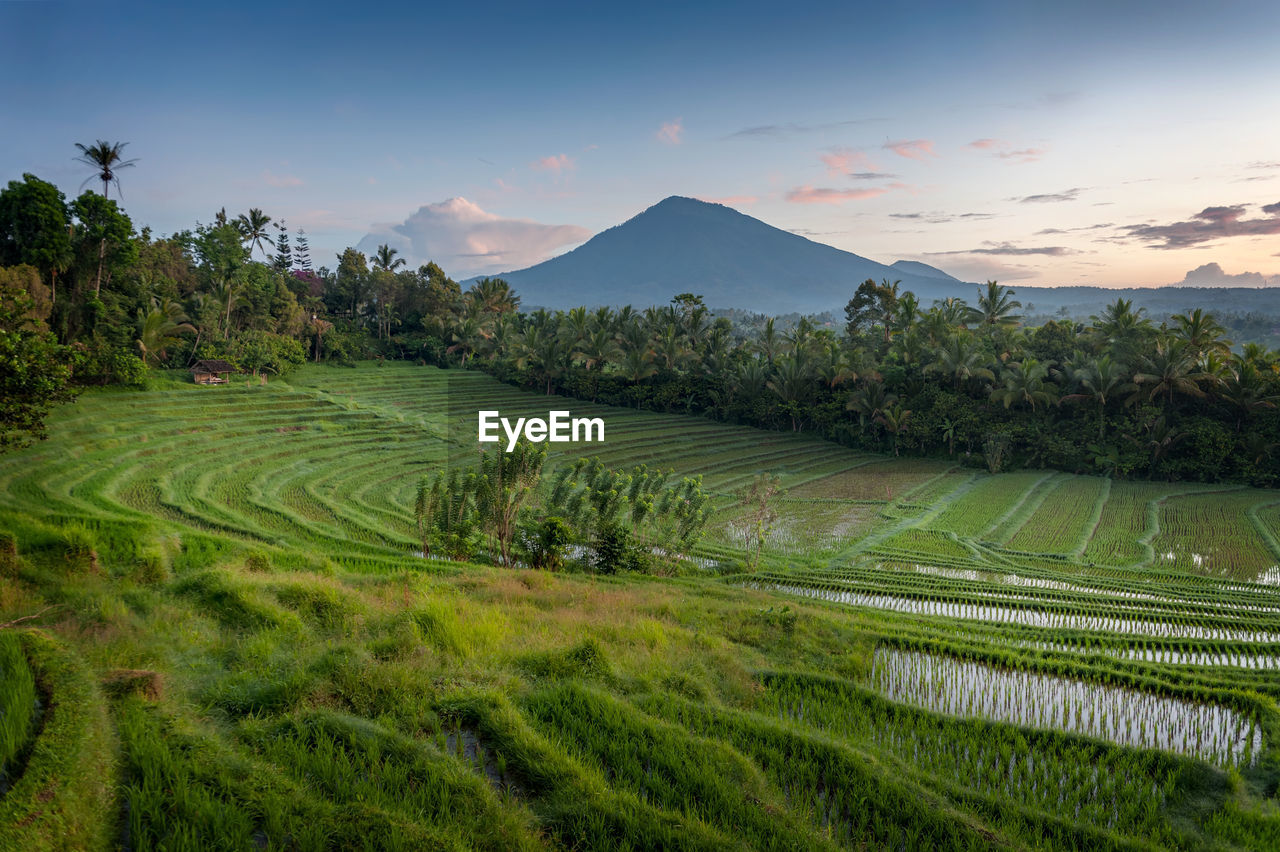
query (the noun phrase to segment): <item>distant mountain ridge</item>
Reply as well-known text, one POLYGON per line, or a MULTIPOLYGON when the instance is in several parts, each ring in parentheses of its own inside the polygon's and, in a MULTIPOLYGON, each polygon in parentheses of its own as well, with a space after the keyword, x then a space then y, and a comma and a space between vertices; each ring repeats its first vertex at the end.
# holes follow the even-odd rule
MULTIPOLYGON (((778 228, 723 205, 672 195, 616 227, 608 228, 574 250, 525 269, 498 274, 515 288, 526 307, 560 308, 630 304, 638 308, 667 303, 676 294, 688 292, 702 295, 708 307, 741 309, 770 314, 840 312, 860 283, 868 279, 900 281, 900 290, 913 292, 927 309, 934 301, 954 296, 975 304, 978 288, 924 262, 901 260, 886 265, 778 228)), ((1231 285, 1244 276, 1226 276, 1225 285, 1212 288, 1189 280, 1223 274, 1215 263, 1189 273, 1187 282, 1160 288, 1106 288, 1086 285, 1034 286, 1007 281, 1026 311, 1042 315, 1062 310, 1064 316, 1086 317, 1119 298, 1130 299, 1156 316, 1200 308, 1241 313, 1257 311, 1280 316, 1280 287, 1249 289, 1231 285)))
POLYGON ((812 313, 842 308, 863 280, 901 280, 901 289, 913 291, 925 303, 952 295, 973 299, 974 288, 928 265, 904 261, 889 266, 772 226, 723 205, 672 195, 623 223, 602 232, 578 248, 534 266, 498 275, 517 290, 524 304, 553 308, 631 304, 638 307, 665 303, 680 292, 700 293, 709 307, 738 308, 773 314, 812 313))

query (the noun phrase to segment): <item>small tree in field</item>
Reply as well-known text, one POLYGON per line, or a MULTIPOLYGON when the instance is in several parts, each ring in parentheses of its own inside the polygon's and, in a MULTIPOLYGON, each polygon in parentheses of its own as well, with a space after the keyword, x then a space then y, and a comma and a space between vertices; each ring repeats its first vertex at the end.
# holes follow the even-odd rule
POLYGON ((751 484, 742 489, 738 494, 739 500, 737 505, 747 509, 745 517, 749 520, 754 533, 755 551, 752 561, 753 568, 758 565, 763 546, 778 515, 772 502, 781 492, 780 478, 775 474, 761 473, 756 475, 751 484))

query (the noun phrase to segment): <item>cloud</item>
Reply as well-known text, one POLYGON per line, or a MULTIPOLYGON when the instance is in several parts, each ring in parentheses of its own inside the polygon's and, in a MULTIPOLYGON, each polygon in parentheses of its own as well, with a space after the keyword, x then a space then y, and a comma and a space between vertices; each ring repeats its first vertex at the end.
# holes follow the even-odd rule
POLYGON ((997 152, 994 156, 1019 163, 1028 163, 1037 161, 1046 153, 1046 149, 1040 148, 1024 148, 997 152))
POLYGON ((530 168, 540 171, 547 171, 557 174, 571 170, 575 167, 575 160, 562 152, 561 154, 544 157, 530 164, 530 168))
POLYGON ((1083 190, 1082 188, 1072 188, 1055 193, 1037 194, 1023 197, 1010 199, 1022 203, 1049 203, 1074 201, 1083 190))
POLYGON ((897 140, 887 142, 881 147, 903 157, 923 161, 928 157, 935 157, 936 155, 933 150, 933 141, 921 139, 919 140, 897 140))
POLYGON ((984 241, 981 247, 972 249, 940 252, 927 252, 928 255, 960 255, 971 254, 1013 256, 1029 256, 1033 255, 1060 256, 1078 253, 1068 247, 1054 246, 1020 247, 1008 242, 998 243, 991 241, 984 241))
POLYGON ((1114 227, 1114 223, 1107 222, 1086 226, 1065 229, 1059 228, 1046 228, 1036 232, 1035 235, 1054 235, 1090 231, 1110 228, 1114 227))
POLYGON ((681 143, 683 131, 682 118, 676 118, 675 120, 663 123, 659 130, 655 132, 655 137, 661 142, 672 145, 677 145, 681 143))
POLYGON ((748 206, 758 201, 758 197, 753 195, 734 195, 722 197, 699 197, 699 200, 709 203, 725 205, 731 207, 740 205, 744 206, 748 206))
POLYGON ((750 139, 779 138, 788 136, 831 131, 853 126, 885 120, 878 118, 867 118, 815 124, 792 123, 770 124, 759 125, 743 128, 728 135, 724 139, 750 139))
POLYGON ((1123 229, 1131 239, 1148 243, 1154 248, 1165 249, 1185 248, 1221 238, 1244 236, 1263 236, 1280 234, 1280 202, 1260 207, 1267 218, 1245 219, 1247 205, 1221 206, 1211 206, 1194 215, 1190 220, 1163 225, 1149 224, 1127 226, 1123 229))
POLYGON ((302 186, 304 182, 296 176, 287 174, 285 175, 277 175, 268 170, 264 170, 262 176, 263 182, 272 187, 285 188, 302 186))
POLYGON ((965 147, 990 152, 990 156, 1017 163, 1027 163, 1037 161, 1048 151, 1044 148, 1029 147, 1017 149, 1013 148, 1009 142, 992 138, 981 138, 968 143, 965 147))
POLYGON ((896 184, 886 187, 881 187, 854 189, 817 188, 807 185, 793 189, 786 193, 785 198, 789 202, 805 204, 842 204, 848 201, 859 200, 877 197, 884 194, 895 188, 905 188, 903 184, 896 184))
POLYGON ((834 148, 827 152, 820 154, 820 159, 827 168, 828 176, 837 176, 849 174, 856 168, 874 170, 876 167, 864 152, 848 148, 834 148))
POLYGON ((936 212, 893 213, 888 214, 891 218, 921 221, 931 224, 943 224, 961 220, 982 220, 994 218, 994 214, 971 212, 956 214, 936 212))
POLYGON ((414 267, 433 259, 455 278, 519 269, 545 260, 562 247, 583 242, 591 237, 591 231, 572 225, 548 225, 522 219, 508 219, 486 211, 467 199, 457 197, 441 202, 422 206, 401 224, 376 224, 357 246, 368 254, 384 243, 396 248, 414 267))
POLYGON ((1258 272, 1246 272, 1231 274, 1226 273, 1218 263, 1207 263, 1187 272, 1182 281, 1170 286, 1217 287, 1245 287, 1258 288, 1268 286, 1273 282, 1280 283, 1280 276, 1269 279, 1258 272))
POLYGON ((1248 164, 1248 168, 1257 169, 1280 169, 1280 161, 1255 161, 1248 164))

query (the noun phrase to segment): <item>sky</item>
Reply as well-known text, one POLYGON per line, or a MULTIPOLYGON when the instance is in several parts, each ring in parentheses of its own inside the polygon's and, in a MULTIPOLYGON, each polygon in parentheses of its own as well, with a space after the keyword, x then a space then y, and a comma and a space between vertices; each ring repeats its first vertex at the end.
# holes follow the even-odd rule
POLYGON ((72 196, 100 186, 76 159, 75 142, 120 141, 137 164, 119 174, 124 207, 136 223, 163 235, 256 207, 308 235, 315 264, 333 267, 342 248, 393 245, 415 265, 434 259, 457 279, 518 269, 563 252, 673 194, 718 201, 786 230, 880 261, 918 260, 963 278, 1029 285, 1147 286, 1222 281, 1280 286, 1280 3, 1136 2, 786 3, 338 4, 0 2, 0 186, 30 171, 72 196))

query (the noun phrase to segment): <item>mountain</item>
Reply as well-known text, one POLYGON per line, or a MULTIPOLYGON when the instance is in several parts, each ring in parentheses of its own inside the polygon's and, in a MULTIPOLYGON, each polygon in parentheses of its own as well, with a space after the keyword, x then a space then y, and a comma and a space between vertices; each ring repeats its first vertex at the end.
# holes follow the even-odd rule
POLYGON ((773 314, 810 313, 841 309, 864 279, 901 280, 901 289, 915 292, 924 304, 949 296, 972 298, 975 289, 928 265, 900 261, 891 267, 777 228, 725 206, 673 195, 621 224, 600 233, 575 250, 525 269, 500 274, 520 295, 524 305, 554 308, 631 304, 638 307, 667 303, 675 294, 690 292, 702 295, 708 307, 738 308, 773 314))
POLYGON ((898 260, 891 264, 891 268, 912 276, 934 278, 961 284, 966 283, 940 269, 917 261, 898 260))

